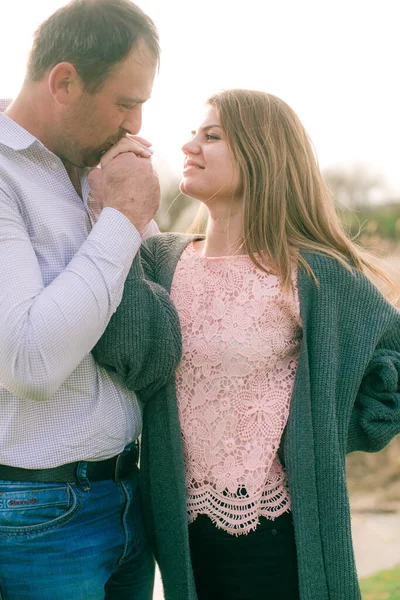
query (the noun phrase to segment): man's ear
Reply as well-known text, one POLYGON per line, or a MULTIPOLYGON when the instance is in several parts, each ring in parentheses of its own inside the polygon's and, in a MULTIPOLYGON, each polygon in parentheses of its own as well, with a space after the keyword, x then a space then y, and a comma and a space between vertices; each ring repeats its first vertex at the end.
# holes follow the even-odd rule
POLYGON ((66 105, 73 103, 82 93, 82 82, 74 66, 70 63, 66 62, 62 62, 54 66, 49 75, 48 82, 50 92, 57 104, 66 105))

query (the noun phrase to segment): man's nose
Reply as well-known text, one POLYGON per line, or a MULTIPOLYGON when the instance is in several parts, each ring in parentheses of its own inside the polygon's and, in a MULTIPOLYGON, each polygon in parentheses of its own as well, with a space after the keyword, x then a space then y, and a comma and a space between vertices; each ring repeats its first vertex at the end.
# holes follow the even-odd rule
POLYGON ((137 108, 128 116, 126 116, 121 125, 121 128, 125 130, 128 134, 137 135, 141 129, 142 123, 142 112, 141 107, 139 111, 137 108))

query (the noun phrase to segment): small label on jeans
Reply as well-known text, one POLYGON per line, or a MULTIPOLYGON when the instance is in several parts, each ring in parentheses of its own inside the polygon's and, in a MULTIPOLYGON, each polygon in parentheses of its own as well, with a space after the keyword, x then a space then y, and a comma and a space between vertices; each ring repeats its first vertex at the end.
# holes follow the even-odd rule
POLYGON ((38 499, 34 497, 32 497, 32 498, 20 500, 14 500, 12 499, 8 500, 7 504, 9 507, 20 506, 37 504, 38 503, 38 499))

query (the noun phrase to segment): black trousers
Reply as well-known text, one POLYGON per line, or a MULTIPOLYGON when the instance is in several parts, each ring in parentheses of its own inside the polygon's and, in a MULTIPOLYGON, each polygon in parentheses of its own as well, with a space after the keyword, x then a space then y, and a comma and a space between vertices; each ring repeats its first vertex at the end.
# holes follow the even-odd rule
POLYGON ((199 600, 299 600, 295 539, 291 513, 285 513, 273 521, 261 517, 258 528, 246 535, 234 536, 216 527, 207 516, 201 515, 189 526, 189 534, 191 554, 197 592, 199 600))

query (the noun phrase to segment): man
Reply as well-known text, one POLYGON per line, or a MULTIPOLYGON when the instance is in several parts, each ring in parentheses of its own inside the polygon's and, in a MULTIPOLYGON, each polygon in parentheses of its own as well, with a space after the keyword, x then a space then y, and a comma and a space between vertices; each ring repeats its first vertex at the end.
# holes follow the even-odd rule
POLYGON ((149 599, 152 595, 154 563, 143 532, 137 489, 137 439, 141 426, 141 413, 135 395, 124 388, 118 378, 97 367, 90 353, 122 298, 124 283, 141 242, 143 232, 159 205, 159 184, 152 167, 147 143, 128 139, 140 130, 143 103, 149 98, 159 59, 158 34, 151 20, 129 0, 75 0, 52 15, 36 32, 23 87, 15 101, 0 116, 0 591, 1 600, 52 600, 149 599), (101 171, 104 191, 103 210, 96 224, 91 225, 88 213, 88 172, 112 146, 114 154, 101 171))

